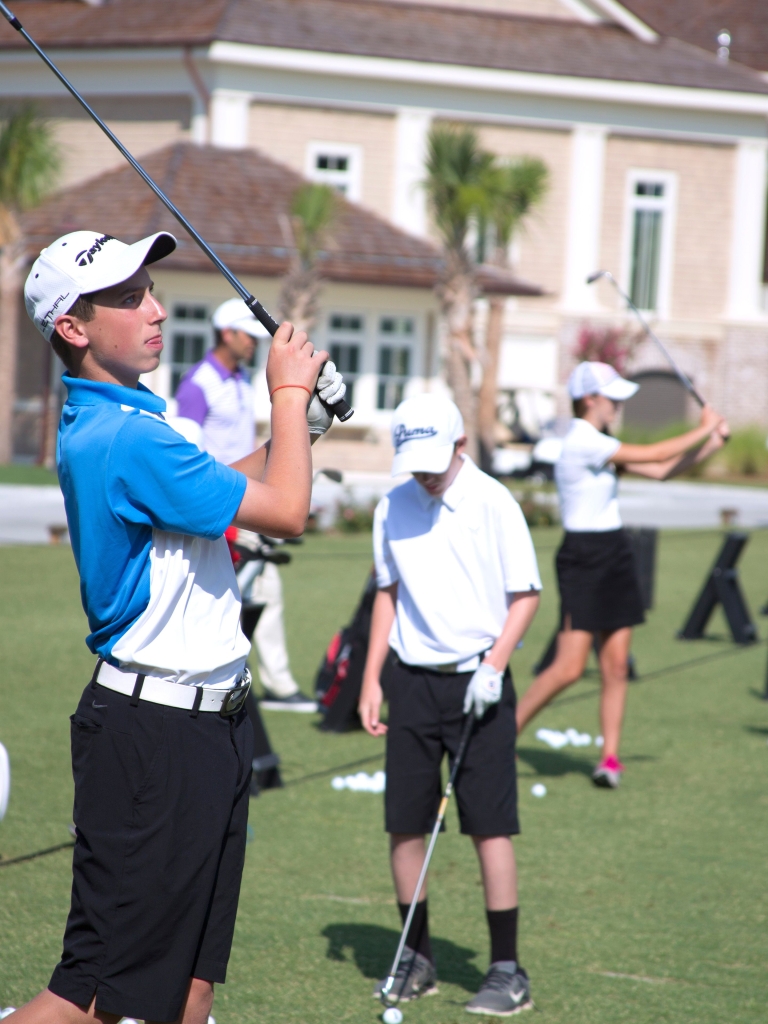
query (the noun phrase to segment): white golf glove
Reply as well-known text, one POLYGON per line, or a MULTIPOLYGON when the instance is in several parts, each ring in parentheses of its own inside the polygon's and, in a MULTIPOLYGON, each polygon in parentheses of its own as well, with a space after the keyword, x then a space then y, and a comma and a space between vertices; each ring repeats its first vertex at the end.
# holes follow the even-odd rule
POLYGON ((496 670, 490 663, 483 662, 475 671, 468 684, 466 692, 463 710, 465 714, 469 713, 474 703, 474 712, 477 720, 481 720, 490 705, 500 702, 503 678, 504 673, 496 670))
POLYGON ((332 424, 333 418, 322 404, 323 401, 332 406, 341 400, 346 395, 346 386, 341 373, 337 371, 334 363, 329 359, 325 364, 322 372, 318 378, 316 390, 307 409, 307 418, 310 435, 323 435, 332 424))

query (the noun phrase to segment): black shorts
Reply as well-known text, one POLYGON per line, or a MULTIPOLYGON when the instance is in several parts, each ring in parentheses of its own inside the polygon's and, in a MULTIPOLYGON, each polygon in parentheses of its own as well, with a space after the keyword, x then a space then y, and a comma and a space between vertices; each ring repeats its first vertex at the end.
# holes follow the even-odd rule
POLYGON ((198 714, 141 700, 133 707, 129 697, 93 683, 87 685, 71 723, 72 762, 75 785, 74 820, 77 828, 70 913, 65 932, 62 957, 53 974, 48 989, 63 998, 85 1007, 96 995, 96 1009, 141 1020, 176 1021, 191 977, 224 983, 234 928, 245 850, 253 740, 253 731, 245 710, 228 719, 210 711, 198 714))
POLYGON ((603 532, 566 532, 556 557, 556 567, 561 600, 561 628, 565 625, 566 617, 570 617, 571 628, 590 632, 611 631, 640 624, 645 621, 642 597, 638 580, 635 558, 629 537, 623 529, 603 532))
MULTIPOLYGON (((403 664, 391 651, 381 680, 389 706, 386 759, 385 830, 391 833, 416 835, 429 832, 434 826, 442 793, 441 764, 446 752, 452 760, 457 750, 464 721, 463 706, 466 690, 472 672, 448 674, 403 664)), ((455 785, 455 791, 462 834, 477 836, 511 835, 519 832, 517 811, 515 694, 511 676, 508 669, 505 675, 500 703, 489 708, 481 721, 475 723, 455 785)))

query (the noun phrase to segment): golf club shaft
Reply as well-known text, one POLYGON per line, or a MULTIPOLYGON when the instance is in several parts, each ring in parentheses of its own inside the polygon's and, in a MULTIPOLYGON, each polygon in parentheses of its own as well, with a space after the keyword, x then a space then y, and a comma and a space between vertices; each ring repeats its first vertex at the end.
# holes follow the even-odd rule
MULTIPOLYGON (((272 337, 279 326, 264 307, 249 291, 214 251, 175 205, 99 116, 57 66, 24 28, 19 20, 1 0, 0 11, 12 27, 17 30, 69 92, 105 134, 168 210, 179 222, 243 300, 256 318, 267 330, 272 337)), ((342 421, 349 419, 354 411, 343 398, 334 405, 324 405, 328 412, 334 414, 342 421)))
POLYGON ((610 272, 600 271, 587 277, 587 283, 595 283, 600 277, 608 279, 619 294, 635 314, 645 332, 655 343, 670 365, 680 381, 702 408, 706 403, 689 378, 678 365, 666 347, 651 328, 638 308, 629 296, 624 291, 610 272))
POLYGON ((469 740, 475 719, 474 712, 470 711, 465 722, 457 752, 441 802, 424 861, 402 931, 399 943, 391 969, 381 993, 382 1001, 386 1003, 393 985, 419 898, 427 873, 431 858, 453 789, 454 784, 469 740))

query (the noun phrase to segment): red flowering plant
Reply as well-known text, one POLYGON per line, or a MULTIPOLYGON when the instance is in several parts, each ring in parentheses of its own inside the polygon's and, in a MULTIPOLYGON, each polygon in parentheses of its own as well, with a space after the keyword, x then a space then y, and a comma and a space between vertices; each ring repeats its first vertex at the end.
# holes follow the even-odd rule
POLYGON ((580 328, 572 354, 577 362, 590 361, 597 361, 609 364, 623 376, 640 339, 639 335, 627 329, 608 326, 600 327, 585 323, 580 328))

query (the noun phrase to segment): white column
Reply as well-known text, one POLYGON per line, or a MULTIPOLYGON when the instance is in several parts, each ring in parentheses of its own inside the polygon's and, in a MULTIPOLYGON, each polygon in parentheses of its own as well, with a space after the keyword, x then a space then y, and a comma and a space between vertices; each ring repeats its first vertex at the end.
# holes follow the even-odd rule
POLYGON ((210 106, 210 122, 211 142, 215 145, 224 148, 245 148, 248 143, 249 113, 251 93, 217 88, 213 93, 210 106))
POLYGON ((587 313, 595 311, 598 307, 595 287, 586 283, 586 276, 600 268, 600 239, 602 216, 606 129, 602 126, 579 124, 574 127, 571 139, 571 157, 569 203, 567 226, 565 273, 562 304, 564 309, 570 312, 587 313))
POLYGON ((192 141, 199 146, 208 143, 209 123, 208 113, 199 97, 194 96, 191 120, 191 133, 192 141))
POLYGON ((396 114, 394 186, 392 218, 395 225, 408 233, 422 237, 427 235, 427 212, 426 195, 423 185, 427 152, 427 139, 432 120, 432 111, 415 108, 400 108, 396 114))
POLYGON ((734 174, 733 213, 727 316, 732 319, 745 320, 763 319, 764 315, 761 311, 761 298, 766 216, 766 198, 768 155, 768 143, 762 139, 742 139, 736 144, 734 174))

